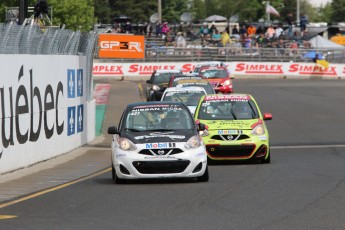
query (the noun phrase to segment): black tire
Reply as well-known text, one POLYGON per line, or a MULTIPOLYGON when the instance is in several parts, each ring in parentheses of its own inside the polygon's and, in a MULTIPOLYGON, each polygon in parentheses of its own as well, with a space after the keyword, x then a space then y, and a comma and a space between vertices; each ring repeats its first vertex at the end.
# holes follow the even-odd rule
POLYGON ((112 178, 115 182, 117 184, 123 184, 127 181, 124 179, 122 179, 117 176, 116 172, 114 167, 112 165, 112 178))
POLYGON ((267 158, 268 159, 264 159, 263 158, 262 163, 267 164, 271 163, 270 162, 270 157, 271 155, 269 151, 268 155, 269 154, 267 158))
POLYGON ((199 177, 197 177, 197 181, 200 182, 208 182, 209 178, 208 166, 206 166, 206 169, 203 175, 199 177))

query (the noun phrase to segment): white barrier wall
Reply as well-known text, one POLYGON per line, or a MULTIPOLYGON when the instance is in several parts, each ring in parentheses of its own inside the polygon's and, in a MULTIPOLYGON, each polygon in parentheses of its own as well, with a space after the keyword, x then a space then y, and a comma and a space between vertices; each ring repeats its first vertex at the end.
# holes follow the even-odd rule
POLYGON ((12 171, 43 161, 72 150, 94 139, 95 135, 95 101, 87 101, 85 86, 86 56, 57 55, 53 56, 43 55, 0 55, 0 65, 1 71, 0 80, 0 174, 12 171))
MULTIPOLYGON (((316 76, 328 78, 345 78, 345 64, 329 64, 328 68, 312 63, 275 62, 270 63, 262 62, 225 62, 232 75, 238 78, 242 78, 250 76, 261 77, 283 77, 306 78, 314 77, 316 76)), ((190 72, 198 62, 177 62, 155 63, 95 63, 93 65, 93 76, 106 77, 119 77, 126 76, 137 77, 139 80, 148 78, 154 70, 161 69, 180 69, 186 73, 190 72)))

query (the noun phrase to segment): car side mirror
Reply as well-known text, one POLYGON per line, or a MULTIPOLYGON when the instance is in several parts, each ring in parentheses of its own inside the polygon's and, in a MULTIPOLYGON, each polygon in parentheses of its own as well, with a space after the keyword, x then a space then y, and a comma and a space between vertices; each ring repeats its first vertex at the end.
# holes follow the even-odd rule
POLYGON ((206 130, 206 125, 202 123, 198 123, 200 124, 197 124, 197 127, 198 131, 202 131, 206 130))
POLYGON ((263 119, 266 120, 272 120, 273 117, 271 113, 264 113, 263 119))
POLYGON ((112 126, 108 127, 108 134, 119 134, 119 131, 116 126, 112 126))

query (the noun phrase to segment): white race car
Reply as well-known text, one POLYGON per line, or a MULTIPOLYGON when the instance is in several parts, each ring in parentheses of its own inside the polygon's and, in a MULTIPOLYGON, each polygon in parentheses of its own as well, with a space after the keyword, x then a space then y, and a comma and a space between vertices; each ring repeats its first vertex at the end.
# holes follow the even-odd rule
POLYGON ((209 178, 208 172, 207 157, 205 146, 198 132, 206 129, 204 124, 196 124, 187 107, 183 103, 177 102, 139 102, 141 103, 129 104, 124 111, 118 127, 112 126, 108 128, 108 133, 113 135, 112 147, 112 176, 116 183, 123 183, 130 179, 153 178, 195 178, 201 182, 206 182, 209 178))
POLYGON ((162 96, 161 101, 172 101, 181 102, 188 106, 189 109, 193 116, 195 111, 195 110, 202 96, 207 94, 205 89, 201 87, 193 86, 189 87, 171 87, 166 89, 162 96))

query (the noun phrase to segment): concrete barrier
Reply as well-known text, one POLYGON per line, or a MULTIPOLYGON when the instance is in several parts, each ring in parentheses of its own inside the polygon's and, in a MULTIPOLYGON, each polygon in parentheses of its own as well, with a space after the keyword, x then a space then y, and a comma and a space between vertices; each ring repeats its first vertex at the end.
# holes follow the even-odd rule
POLYGON ((87 100, 86 82, 89 82, 85 79, 86 67, 86 57, 70 55, 17 55, 0 55, 1 80, 0 93, 0 174, 10 172, 57 156, 72 150, 94 139, 95 135, 95 100, 87 100))

